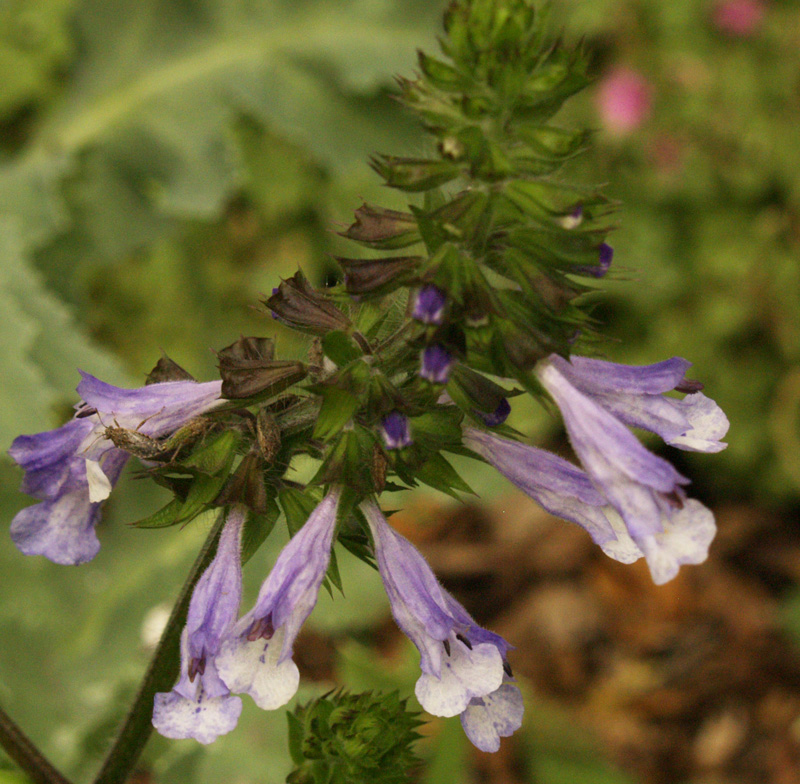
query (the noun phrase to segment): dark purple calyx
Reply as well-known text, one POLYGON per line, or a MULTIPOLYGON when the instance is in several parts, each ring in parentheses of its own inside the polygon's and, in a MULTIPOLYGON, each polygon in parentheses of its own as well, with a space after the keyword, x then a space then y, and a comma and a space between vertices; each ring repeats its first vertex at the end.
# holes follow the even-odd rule
POLYGON ((454 360, 449 351, 440 344, 434 344, 425 348, 421 353, 421 362, 419 374, 422 378, 432 383, 441 384, 447 383, 454 360))
POLYGON ((390 450, 401 449, 411 444, 412 440, 410 435, 407 417, 399 412, 395 411, 387 415, 383 420, 381 426, 381 432, 386 448, 390 450))
POLYGON ((496 427, 504 423, 508 417, 511 411, 511 406, 507 399, 503 398, 493 412, 487 414, 483 412, 477 411, 478 415, 488 427, 496 427))
POLYGON ((414 319, 423 323, 437 325, 442 323, 447 296, 436 286, 432 284, 425 284, 417 293, 414 308, 412 315, 414 319))

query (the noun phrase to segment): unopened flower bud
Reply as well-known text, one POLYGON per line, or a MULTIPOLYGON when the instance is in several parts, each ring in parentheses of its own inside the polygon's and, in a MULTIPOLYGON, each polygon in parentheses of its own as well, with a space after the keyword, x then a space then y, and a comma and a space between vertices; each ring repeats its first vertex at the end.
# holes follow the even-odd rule
POLYGON ((414 319, 426 324, 432 324, 437 325, 442 323, 446 301, 446 295, 436 286, 432 284, 425 284, 417 293, 414 308, 412 315, 414 319))
POLYGON ((395 411, 387 415, 383 420, 381 426, 381 432, 386 448, 391 450, 401 449, 412 444, 412 439, 410 435, 407 417, 399 412, 395 411))
POLYGON ((610 268, 613 258, 614 252, 612 247, 604 242, 599 249, 599 256, 598 264, 593 266, 583 266, 575 270, 576 273, 590 276, 598 278, 604 277, 610 268))
POLYGON ((578 205, 574 210, 558 219, 558 223, 565 229, 570 230, 577 228, 583 221, 583 209, 582 205, 578 205))
POLYGON ((511 412, 511 407, 507 399, 503 398, 493 412, 487 413, 476 411, 477 415, 481 418, 488 427, 496 427, 504 423, 511 412))
POLYGON ((421 353, 421 364, 419 373, 420 377, 432 383, 443 384, 447 383, 454 360, 449 351, 439 344, 434 344, 425 348, 421 353))

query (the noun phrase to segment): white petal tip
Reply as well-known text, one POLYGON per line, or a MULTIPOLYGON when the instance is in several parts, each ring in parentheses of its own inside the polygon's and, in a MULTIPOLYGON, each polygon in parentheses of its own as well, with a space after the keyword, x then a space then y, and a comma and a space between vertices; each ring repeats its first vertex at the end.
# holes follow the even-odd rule
POLYGON ((97 503, 107 499, 111 493, 112 487, 111 483, 98 462, 86 459, 86 473, 88 484, 90 502, 97 503))

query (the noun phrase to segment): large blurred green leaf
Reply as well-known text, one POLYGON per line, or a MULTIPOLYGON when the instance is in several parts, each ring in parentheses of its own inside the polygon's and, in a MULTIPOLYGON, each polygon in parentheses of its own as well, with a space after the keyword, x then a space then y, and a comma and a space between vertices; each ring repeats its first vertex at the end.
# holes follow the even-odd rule
POLYGON ((44 97, 54 89, 58 67, 64 64, 73 49, 68 28, 68 18, 75 0, 4 0, 0 5, 0 118, 4 119, 14 112, 32 104, 44 97))
MULTIPOLYGON (((80 55, 60 101, 40 122, 36 133, 22 155, 0 169, 0 210, 18 217, 24 242, 38 249, 48 246, 47 260, 115 261, 174 226, 176 218, 214 218, 241 180, 239 155, 232 130, 233 119, 246 114, 305 144, 318 159, 340 174, 362 163, 376 141, 396 148, 403 136, 399 110, 383 99, 367 99, 396 72, 410 70, 415 46, 428 44, 439 12, 437 3, 410 2, 402 5, 361 0, 302 2, 251 0, 180 2, 173 0, 144 0, 133 7, 123 0, 83 0, 75 12, 80 55)), ((56 278, 53 282, 68 289, 71 282, 56 278)))
POLYGON ((0 313, 0 370, 4 381, 0 388, 0 450, 5 451, 13 438, 21 432, 39 431, 58 424, 54 409, 58 403, 76 401, 63 399, 64 391, 76 386, 79 379, 77 368, 82 367, 112 382, 124 382, 125 376, 116 361, 89 341, 79 329, 67 307, 55 296, 43 287, 39 275, 25 261, 20 237, 11 220, 0 220, 0 313))

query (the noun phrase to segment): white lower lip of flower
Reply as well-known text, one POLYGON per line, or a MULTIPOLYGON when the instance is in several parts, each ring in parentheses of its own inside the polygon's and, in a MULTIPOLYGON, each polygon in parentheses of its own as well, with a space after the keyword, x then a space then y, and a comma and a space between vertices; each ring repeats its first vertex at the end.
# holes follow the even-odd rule
POLYGON ((295 694, 299 685, 299 671, 291 658, 279 663, 285 632, 285 628, 279 628, 269 640, 261 638, 251 642, 246 637, 238 636, 224 641, 215 662, 221 679, 233 693, 248 693, 261 709, 272 710, 286 704, 295 694))
POLYGON ((524 709, 523 699, 519 689, 515 684, 506 681, 498 690, 482 698, 474 699, 461 715, 462 725, 471 742, 482 751, 495 752, 500 749, 500 738, 510 736, 521 726, 524 709))
POLYGON ((623 563, 631 563, 645 556, 655 584, 664 584, 676 576, 681 565, 702 563, 706 560, 709 547, 717 530, 712 512, 695 499, 687 499, 681 508, 668 516, 662 515, 663 532, 646 537, 638 544, 632 539, 619 515, 609 507, 604 510, 618 538, 600 545, 608 556, 623 563))
POLYGON ((112 485, 99 463, 93 460, 86 460, 86 473, 89 491, 89 498, 92 503, 97 503, 108 498, 112 490, 112 485))
POLYGON ((204 745, 212 743, 221 735, 228 733, 236 726, 242 708, 241 699, 229 695, 210 699, 200 692, 196 700, 187 699, 173 692, 160 693, 155 696, 153 724, 162 736, 177 739, 193 738, 204 745))
POLYGON ((496 646, 484 643, 474 646, 470 649, 460 641, 454 639, 450 641, 450 655, 442 657, 440 678, 424 672, 418 680, 415 689, 416 696, 424 709, 433 715, 446 717, 455 716, 463 712, 473 698, 487 695, 499 688, 503 680, 503 659, 496 646))

